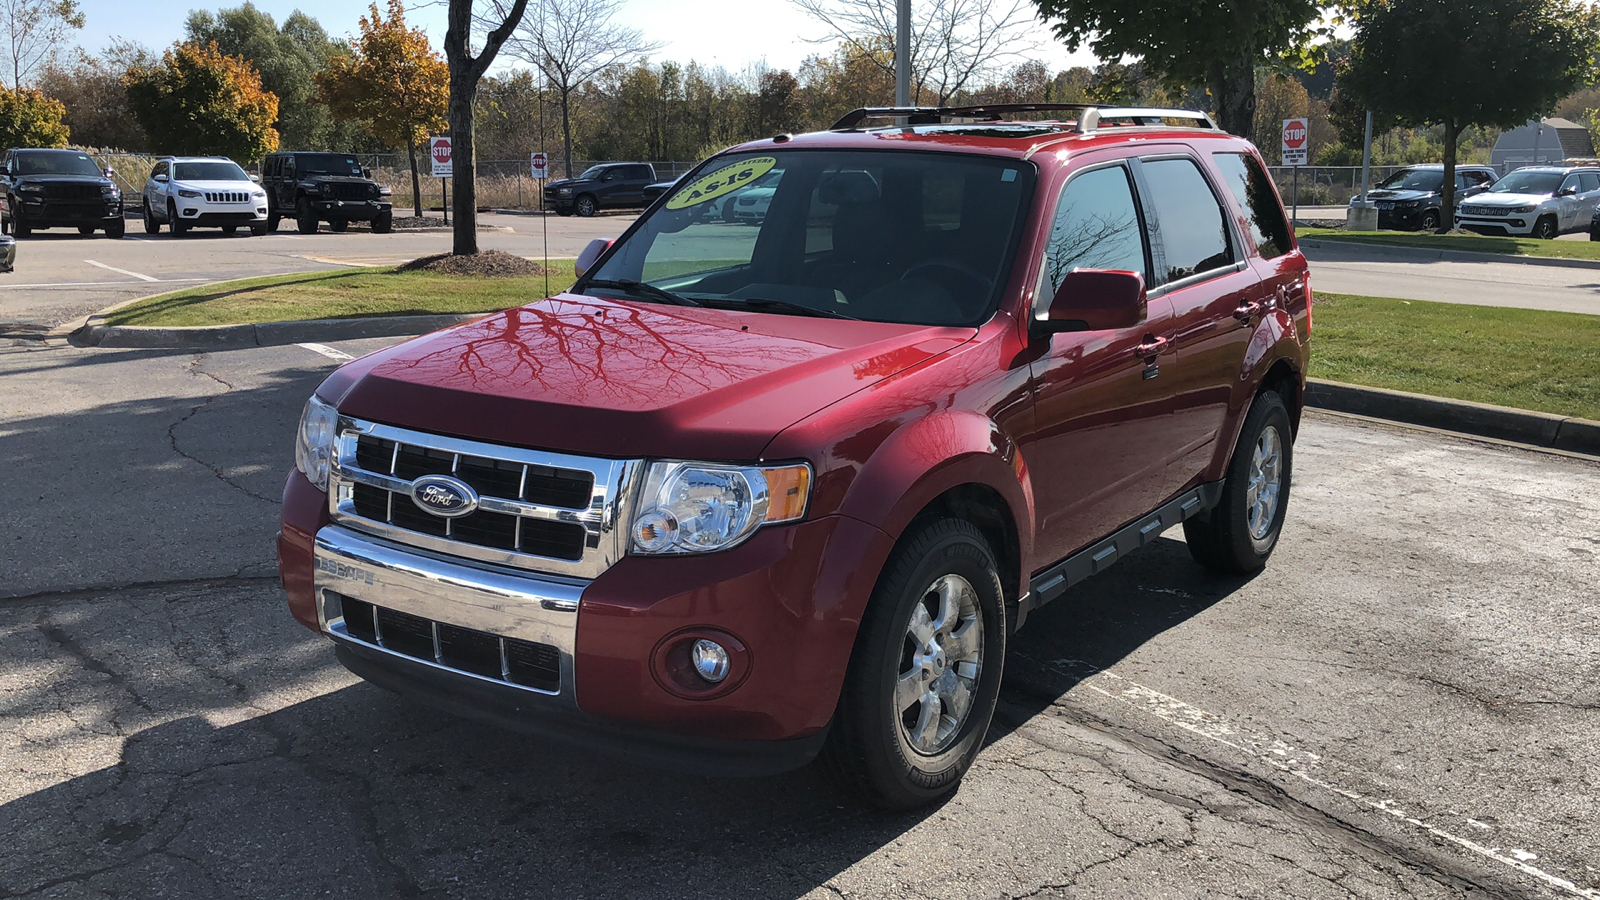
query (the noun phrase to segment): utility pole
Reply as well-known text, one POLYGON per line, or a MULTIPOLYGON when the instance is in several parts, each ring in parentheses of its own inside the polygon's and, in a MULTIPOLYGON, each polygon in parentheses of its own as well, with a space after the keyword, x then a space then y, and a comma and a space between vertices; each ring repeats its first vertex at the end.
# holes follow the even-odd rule
POLYGON ((1358 199, 1352 203, 1347 213, 1346 231, 1376 231, 1378 223, 1377 210, 1368 197, 1370 185, 1370 172, 1373 120, 1373 113, 1368 109, 1365 120, 1361 191, 1358 199))
POLYGON ((910 106, 910 0, 897 0, 897 25, 895 59, 895 105, 902 108, 910 106))

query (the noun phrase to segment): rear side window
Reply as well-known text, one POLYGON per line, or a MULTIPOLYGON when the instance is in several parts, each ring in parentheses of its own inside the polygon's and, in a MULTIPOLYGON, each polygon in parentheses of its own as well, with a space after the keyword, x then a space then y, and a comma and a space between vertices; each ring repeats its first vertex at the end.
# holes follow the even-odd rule
POLYGON ((1048 304, 1066 275, 1076 268, 1135 271, 1148 278, 1147 255, 1139 213, 1128 171, 1123 165, 1086 171, 1073 178, 1064 189, 1058 206, 1046 251, 1047 290, 1041 292, 1041 303, 1048 304))
POLYGON ((1600 174, 1592 173, 1580 173, 1580 191, 1586 193, 1593 191, 1600 190, 1600 174))
POLYGON ((1245 223, 1263 259, 1271 259, 1287 253, 1291 245, 1288 224, 1269 177, 1254 157, 1240 153, 1217 153, 1212 157, 1226 184, 1245 213, 1245 223))
POLYGON ((1195 162, 1186 158, 1141 161, 1165 255, 1166 269, 1161 278, 1161 282, 1171 282, 1227 266, 1233 262, 1225 216, 1219 203, 1195 162))

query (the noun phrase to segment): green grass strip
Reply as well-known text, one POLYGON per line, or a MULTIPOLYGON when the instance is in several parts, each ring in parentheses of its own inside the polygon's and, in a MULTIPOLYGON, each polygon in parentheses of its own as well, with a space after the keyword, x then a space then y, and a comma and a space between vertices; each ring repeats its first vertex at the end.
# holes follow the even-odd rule
POLYGON ((1310 375, 1329 380, 1600 420, 1600 315, 1595 315, 1401 300, 1333 294, 1316 295, 1310 375))
POLYGON ((1335 229, 1305 227, 1295 229, 1300 238, 1305 238, 1361 244, 1372 244, 1507 255, 1586 260, 1600 260, 1600 242, 1576 241, 1549 241, 1527 238, 1462 234, 1441 235, 1432 233, 1387 231, 1369 232, 1351 232, 1335 229))
MULTIPOLYGON (((494 278, 466 277, 418 272, 399 273, 392 268, 369 268, 254 278, 206 285, 149 298, 107 314, 109 325, 160 326, 205 326, 381 316, 495 312, 545 298, 545 276, 494 278)), ((566 289, 575 281, 571 260, 552 260, 548 282, 551 295, 566 289)))

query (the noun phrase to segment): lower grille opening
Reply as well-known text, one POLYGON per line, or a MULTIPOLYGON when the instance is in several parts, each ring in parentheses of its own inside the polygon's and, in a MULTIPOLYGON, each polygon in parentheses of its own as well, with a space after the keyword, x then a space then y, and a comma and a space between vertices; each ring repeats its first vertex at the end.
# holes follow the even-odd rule
POLYGON ((541 643, 510 638, 439 622, 338 595, 342 606, 345 632, 351 638, 424 661, 437 663, 451 669, 542 691, 557 692, 561 685, 560 653, 555 647, 541 643))

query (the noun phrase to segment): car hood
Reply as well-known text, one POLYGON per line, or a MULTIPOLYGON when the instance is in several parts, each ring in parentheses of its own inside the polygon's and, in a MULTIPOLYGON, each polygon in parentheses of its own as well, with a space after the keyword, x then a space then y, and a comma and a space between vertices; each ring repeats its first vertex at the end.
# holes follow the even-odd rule
POLYGON ((566 178, 547 181, 546 188, 554 188, 564 186, 569 186, 586 183, 593 183, 595 179, 566 178))
MULTIPOLYGON (((1374 189, 1367 192, 1370 200, 1400 201, 1421 200, 1439 196, 1437 192, 1417 190, 1402 190, 1374 189)), ((1359 194, 1352 198, 1352 203, 1360 198, 1359 194)))
POLYGON ((1537 205, 1550 200, 1552 195, 1548 194, 1500 193, 1484 192, 1470 198, 1471 204, 1475 206, 1502 207, 1511 207, 1527 205, 1537 205))
POLYGON ((112 184, 109 180, 100 176, 60 174, 42 174, 18 176, 13 182, 18 183, 83 184, 101 185, 112 184))
POLYGON ((172 182, 172 187, 192 190, 246 192, 262 189, 257 183, 249 181, 225 180, 186 180, 179 182, 172 182))
POLYGON ((756 460, 776 433, 828 405, 972 339, 975 329, 864 322, 640 303, 564 294, 386 349, 340 368, 317 392, 345 414, 399 426, 497 443, 609 457, 756 460))

